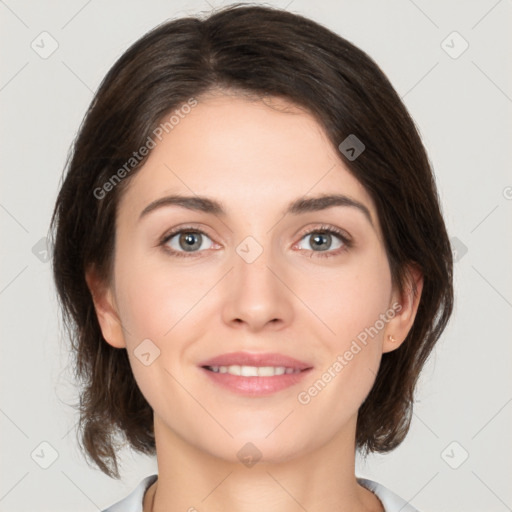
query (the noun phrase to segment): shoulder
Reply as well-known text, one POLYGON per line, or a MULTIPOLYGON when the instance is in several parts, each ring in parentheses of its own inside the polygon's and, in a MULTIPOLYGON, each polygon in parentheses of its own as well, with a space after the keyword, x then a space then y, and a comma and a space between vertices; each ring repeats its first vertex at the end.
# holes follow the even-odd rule
POLYGON ((362 478, 357 478, 357 482, 361 485, 375 494, 381 502, 386 512, 419 512, 419 511, 403 499, 382 485, 374 481, 362 478))
POLYGON ((146 477, 133 489, 131 493, 120 501, 113 504, 101 512, 143 512, 143 498, 146 491, 158 477, 157 473, 146 477))

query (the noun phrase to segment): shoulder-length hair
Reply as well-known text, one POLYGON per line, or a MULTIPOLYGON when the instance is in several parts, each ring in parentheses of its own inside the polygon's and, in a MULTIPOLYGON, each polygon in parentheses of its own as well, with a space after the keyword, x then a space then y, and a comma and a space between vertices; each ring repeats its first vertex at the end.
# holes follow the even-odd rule
POLYGON ((155 454, 153 411, 139 389, 132 374, 126 350, 114 348, 103 339, 84 272, 92 266, 107 283, 112 272, 116 211, 121 194, 147 157, 126 168, 126 163, 153 135, 164 117, 191 99, 218 88, 261 97, 282 97, 308 110, 324 128, 335 148, 352 133, 364 143, 366 149, 354 160, 339 154, 345 165, 370 194, 376 206, 394 285, 402 292, 408 277, 408 265, 415 264, 424 276, 423 291, 414 323, 402 346, 383 355, 374 386, 359 410, 355 444, 364 453, 390 451, 400 444, 410 428, 414 389, 421 370, 447 323, 453 308, 452 253, 442 215, 432 170, 415 124, 386 76, 367 54, 330 30, 302 16, 275 8, 237 4, 213 13, 208 17, 187 17, 166 22, 143 36, 120 57, 101 83, 75 139, 52 219, 54 279, 75 358, 74 371, 81 385, 79 406, 79 442, 83 451, 109 476, 119 478, 117 454, 119 435, 137 452, 155 454), (120 180, 106 191, 104 187, 115 174, 120 180))

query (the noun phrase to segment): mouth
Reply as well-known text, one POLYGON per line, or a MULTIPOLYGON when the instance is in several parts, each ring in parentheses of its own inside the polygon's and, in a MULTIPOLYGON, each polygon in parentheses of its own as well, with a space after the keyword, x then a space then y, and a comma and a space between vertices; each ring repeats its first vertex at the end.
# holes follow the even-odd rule
POLYGON ((297 384, 313 369, 312 365, 281 354, 254 354, 239 352, 219 356, 199 364, 201 369, 212 382, 236 394, 251 396, 262 396, 272 394, 297 384))
POLYGON ((248 366, 233 365, 229 366, 206 366, 205 368, 210 371, 223 374, 227 373, 233 375, 247 377, 272 377, 279 375, 298 373, 302 371, 301 369, 281 366, 277 367, 271 366, 264 366, 260 367, 256 366, 248 366))

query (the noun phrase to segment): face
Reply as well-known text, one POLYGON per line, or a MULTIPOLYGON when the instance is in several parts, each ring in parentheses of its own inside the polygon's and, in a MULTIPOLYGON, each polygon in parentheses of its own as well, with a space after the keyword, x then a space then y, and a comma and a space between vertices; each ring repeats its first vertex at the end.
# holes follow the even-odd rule
POLYGON ((412 322, 393 287, 376 210, 369 194, 347 169, 315 118, 290 104, 274 98, 272 105, 239 97, 220 95, 205 97, 160 140, 123 195, 118 210, 113 280, 102 302, 95 303, 105 339, 115 347, 126 347, 136 381, 169 439, 180 439, 213 456, 236 462, 238 450, 249 441, 259 448, 264 460, 282 461, 310 452, 341 436, 353 436, 358 408, 371 389, 383 351, 393 349, 386 339, 389 333, 400 341, 412 322), (338 194, 338 202, 322 202, 313 198, 338 194), (185 196, 193 199, 179 204, 171 196, 185 196))

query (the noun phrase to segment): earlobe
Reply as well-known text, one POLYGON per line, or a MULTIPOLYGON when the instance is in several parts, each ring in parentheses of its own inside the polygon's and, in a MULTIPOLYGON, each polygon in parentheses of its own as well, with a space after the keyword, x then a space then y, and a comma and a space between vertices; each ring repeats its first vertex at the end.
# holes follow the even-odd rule
POLYGON ((95 270, 91 268, 86 272, 85 277, 93 301, 96 314, 102 333, 104 339, 111 345, 116 348, 125 348, 126 344, 124 339, 123 330, 111 288, 102 281, 95 270))
POLYGON ((399 304, 399 307, 393 309, 397 312, 394 316, 388 323, 385 330, 382 351, 387 352, 397 349, 405 340, 414 323, 420 301, 423 288, 423 274, 417 265, 411 264, 407 270, 407 277, 402 294, 393 294, 392 304, 399 304))

